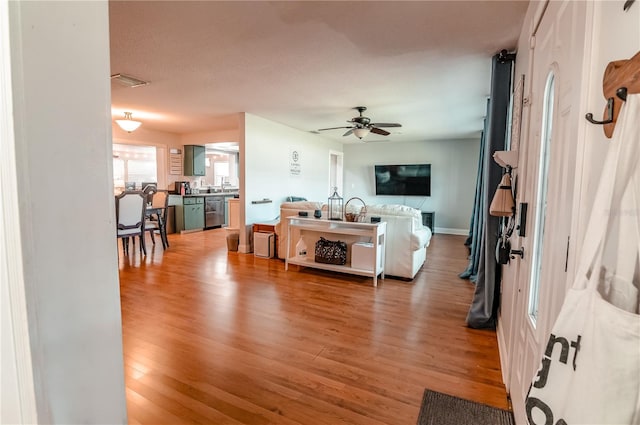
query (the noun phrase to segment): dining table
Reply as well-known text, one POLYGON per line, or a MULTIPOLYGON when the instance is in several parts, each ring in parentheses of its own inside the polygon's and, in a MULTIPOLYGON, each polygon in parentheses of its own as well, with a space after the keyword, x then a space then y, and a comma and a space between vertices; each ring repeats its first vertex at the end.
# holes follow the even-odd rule
POLYGON ((165 211, 166 207, 155 207, 147 203, 145 210, 145 216, 151 220, 157 220, 158 224, 158 228, 163 246, 164 250, 169 246, 167 236, 166 228, 166 224, 164 220, 165 211))

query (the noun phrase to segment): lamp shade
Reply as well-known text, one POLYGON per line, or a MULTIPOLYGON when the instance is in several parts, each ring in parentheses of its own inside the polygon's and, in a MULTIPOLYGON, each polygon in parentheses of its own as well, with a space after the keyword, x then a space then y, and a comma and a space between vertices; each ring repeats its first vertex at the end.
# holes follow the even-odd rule
POLYGON ((124 112, 125 117, 124 119, 116 120, 116 122, 123 130, 128 132, 130 133, 136 130, 141 124, 142 123, 138 121, 134 121, 132 118, 132 113, 130 112, 124 112))
POLYGON ((506 217, 512 216, 514 213, 514 209, 515 205, 511 187, 511 179, 509 174, 506 172, 503 176, 490 205, 489 213, 493 216, 506 217))
POLYGON ((368 128, 357 128, 353 130, 353 133, 360 139, 361 139, 367 135, 368 133, 369 135, 370 129, 368 128))

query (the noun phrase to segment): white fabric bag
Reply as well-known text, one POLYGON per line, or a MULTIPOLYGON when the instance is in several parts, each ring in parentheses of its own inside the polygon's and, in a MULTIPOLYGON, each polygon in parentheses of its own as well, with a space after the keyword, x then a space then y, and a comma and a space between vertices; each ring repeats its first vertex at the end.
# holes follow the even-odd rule
POLYGON ((629 95, 618 120, 590 217, 588 231, 582 246, 580 266, 572 287, 567 294, 544 351, 541 365, 529 391, 526 402, 527 417, 530 425, 627 424, 640 424, 640 317, 638 313, 638 294, 633 279, 637 271, 640 246, 640 170, 640 95, 629 95))

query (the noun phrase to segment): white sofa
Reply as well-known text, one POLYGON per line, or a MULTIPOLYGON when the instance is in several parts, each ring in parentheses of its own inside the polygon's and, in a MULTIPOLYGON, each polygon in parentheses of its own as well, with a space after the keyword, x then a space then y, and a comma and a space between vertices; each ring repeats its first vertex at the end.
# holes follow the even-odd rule
MULTIPOLYGON (((298 201, 296 202, 285 202, 280 205, 280 220, 277 226, 276 224, 277 246, 277 254, 279 259, 285 259, 288 240, 288 220, 285 218, 292 216, 297 216, 299 212, 303 211, 308 213, 308 217, 313 218, 314 212, 317 209, 322 209, 324 204, 320 202, 304 201, 298 201)), ((295 231, 292 235, 293 245, 297 242, 299 235, 299 231, 295 231)), ((324 213, 326 215, 326 207, 324 213)))
MULTIPOLYGON (((426 248, 429 244, 431 237, 430 229, 422 225, 422 216, 420 210, 401 205, 371 205, 366 207, 363 221, 370 222, 371 217, 378 217, 387 224, 385 268, 385 275, 409 279, 413 279, 426 260, 426 248)), ((313 217, 313 212, 317 209, 322 209, 326 215, 326 206, 319 202, 301 201, 303 202, 287 202, 282 204, 280 210, 280 222, 276 227, 276 233, 278 237, 278 257, 284 259, 286 255, 288 223, 285 218, 291 216, 297 216, 300 211, 306 211, 309 217, 313 217)), ((292 236, 293 244, 298 240, 299 234, 294 232, 292 236)))
POLYGON ((426 260, 426 248, 429 244, 432 234, 430 229, 422 224, 422 216, 420 210, 401 205, 367 205, 364 215, 364 222, 370 222, 372 217, 379 217, 381 221, 386 222, 387 226, 385 269, 385 275, 387 275, 409 279, 413 279, 426 260))

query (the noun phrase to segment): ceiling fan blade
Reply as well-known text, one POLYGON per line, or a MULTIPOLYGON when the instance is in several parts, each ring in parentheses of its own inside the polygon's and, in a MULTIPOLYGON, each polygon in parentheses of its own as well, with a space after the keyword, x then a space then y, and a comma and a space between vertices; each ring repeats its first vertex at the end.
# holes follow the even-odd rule
POLYGON ((327 128, 319 129, 316 131, 320 131, 331 130, 338 129, 353 128, 349 126, 342 126, 344 127, 339 127, 327 128))
POLYGON ((373 133, 385 136, 389 135, 390 133, 386 131, 376 127, 372 127, 370 130, 372 134, 373 133))
POLYGON ((353 128, 350 128, 348 131, 343 134, 343 136, 347 136, 353 133, 353 128))
POLYGON ((378 127, 402 127, 402 125, 398 123, 372 123, 371 126, 378 127))

